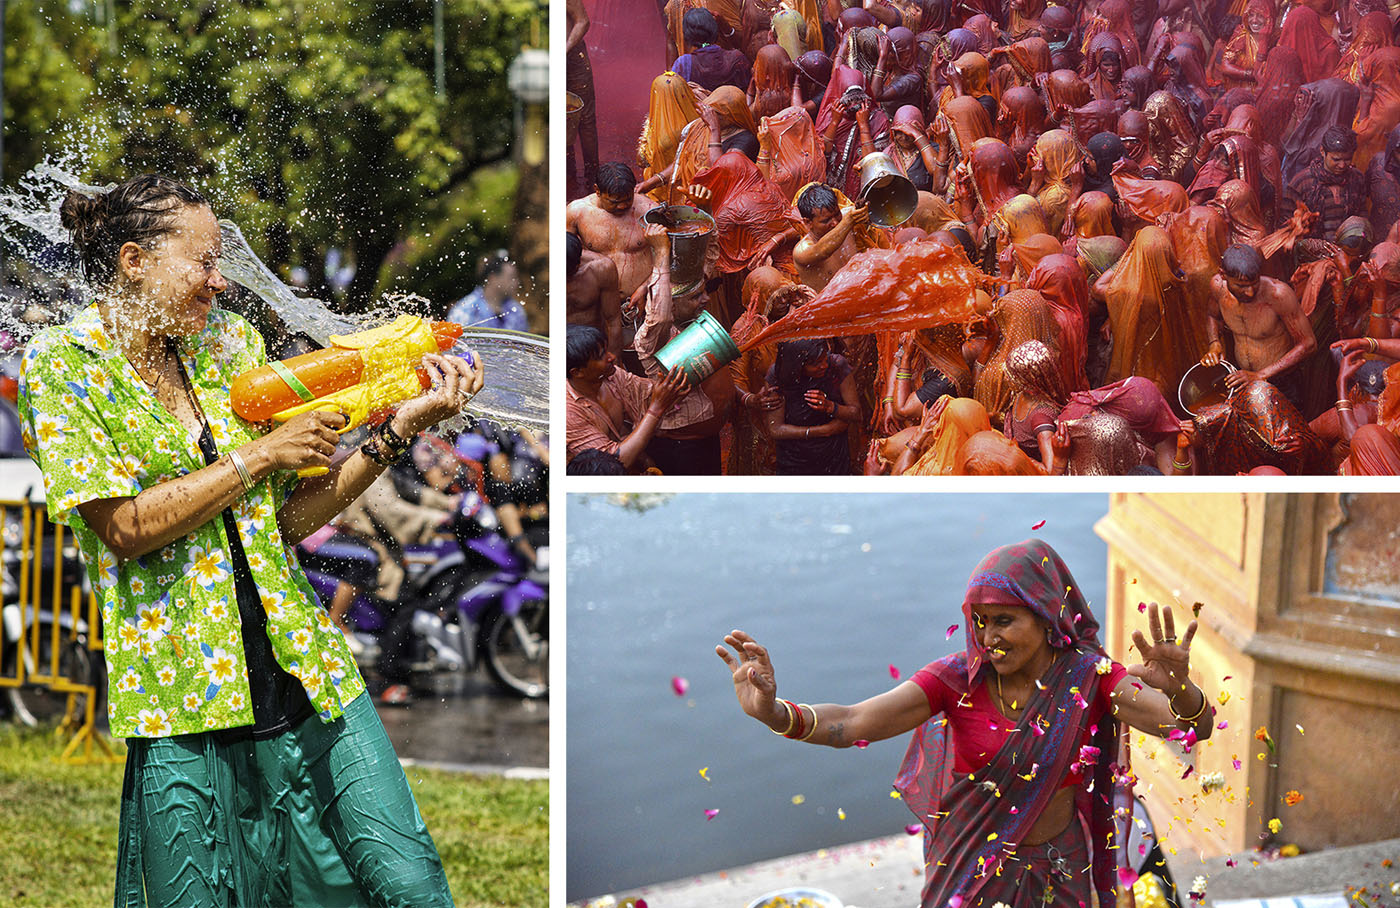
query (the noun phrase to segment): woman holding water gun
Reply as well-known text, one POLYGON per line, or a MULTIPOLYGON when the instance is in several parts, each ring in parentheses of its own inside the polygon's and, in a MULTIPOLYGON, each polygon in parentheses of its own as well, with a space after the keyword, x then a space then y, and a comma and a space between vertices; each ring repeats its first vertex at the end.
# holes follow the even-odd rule
MULTIPOLYGON (((102 608, 112 734, 128 737, 115 905, 380 904, 447 905, 453 903, 438 855, 342 635, 316 600, 290 548, 355 499, 423 430, 459 412, 483 384, 483 366, 473 357, 421 355, 431 388, 406 400, 351 454, 332 463, 339 432, 363 414, 344 404, 308 405, 272 427, 240 417, 229 393, 236 377, 267 365, 262 338, 243 318, 213 305, 227 284, 219 270, 220 228, 201 194, 169 178, 147 174, 92 197, 72 191, 60 209, 97 300, 71 322, 40 332, 24 352, 20 391, 26 446, 44 474, 50 520, 71 525, 102 608)), ((293 375, 289 383, 302 398, 309 389, 293 375)))

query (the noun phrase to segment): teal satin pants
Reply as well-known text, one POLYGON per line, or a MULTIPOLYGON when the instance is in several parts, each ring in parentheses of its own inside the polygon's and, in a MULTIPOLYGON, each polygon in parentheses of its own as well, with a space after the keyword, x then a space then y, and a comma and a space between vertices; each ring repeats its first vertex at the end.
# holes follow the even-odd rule
POLYGON ((123 792, 115 908, 323 906, 449 906, 453 904, 440 859, 369 695, 360 695, 333 724, 314 716, 273 739, 222 744, 206 733, 159 739, 130 738, 123 792))

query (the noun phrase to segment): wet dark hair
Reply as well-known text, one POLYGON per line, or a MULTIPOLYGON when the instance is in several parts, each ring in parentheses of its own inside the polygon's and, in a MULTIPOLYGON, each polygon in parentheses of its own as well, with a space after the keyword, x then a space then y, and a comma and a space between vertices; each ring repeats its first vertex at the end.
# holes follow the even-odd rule
POLYGON ((624 162, 614 161, 605 163, 599 166, 595 180, 595 186, 601 192, 615 198, 620 198, 633 193, 637 181, 632 168, 624 162))
POLYGON ((502 271, 508 265, 513 263, 507 251, 500 248, 481 259, 478 265, 478 282, 483 283, 502 271))
POLYGON ((1348 154, 1354 154, 1357 148, 1357 137, 1353 130, 1344 126, 1331 126, 1324 132, 1321 145, 1325 152, 1348 154))
POLYGON ((626 475, 627 471, 618 456, 598 449, 584 449, 577 454, 569 462, 566 469, 567 474, 572 475, 614 476, 626 475))
POLYGON ((839 204, 835 191, 830 187, 824 184, 815 184, 802 193, 797 202, 797 208, 804 219, 811 220, 819 210, 839 210, 839 204))
POLYGON ((959 226, 948 227, 948 232, 956 238, 968 256, 969 261, 975 261, 977 256, 977 249, 975 241, 970 233, 965 227, 959 226))
POLYGON ((685 13, 682 22, 682 34, 685 44, 690 47, 700 47, 707 44, 713 44, 717 42, 719 35, 719 25, 714 15, 706 9, 691 9, 685 13))
POLYGON ((1260 277, 1263 263, 1263 258, 1259 251, 1253 247, 1241 244, 1236 244, 1227 248, 1222 255, 1222 269, 1226 275, 1243 281, 1254 281, 1260 277))
POLYGON ((776 371, 779 388, 785 390, 801 388, 805 383, 815 387, 806 377, 802 370, 805 365, 830 355, 830 346, 825 339, 810 338, 779 342, 776 359, 776 371))
POLYGON ((576 274, 581 262, 583 248, 581 240, 577 234, 571 232, 566 234, 566 250, 567 272, 568 276, 572 277, 576 274))
POLYGON ((566 375, 570 375, 593 359, 597 359, 606 351, 606 340, 601 331, 590 325, 568 324, 566 331, 566 375))
POLYGON ((94 284, 106 284, 114 281, 118 268, 118 253, 124 244, 131 242, 148 249, 171 232, 180 211, 188 206, 207 206, 208 202, 197 190, 177 180, 154 174, 144 174, 130 179, 105 193, 93 197, 73 190, 68 193, 60 207, 61 225, 71 232, 73 243, 79 253, 85 277, 94 284))
POLYGON ((738 150, 752 161, 756 163, 760 150, 759 141, 755 135, 746 129, 737 133, 723 143, 721 151, 726 152, 738 150))

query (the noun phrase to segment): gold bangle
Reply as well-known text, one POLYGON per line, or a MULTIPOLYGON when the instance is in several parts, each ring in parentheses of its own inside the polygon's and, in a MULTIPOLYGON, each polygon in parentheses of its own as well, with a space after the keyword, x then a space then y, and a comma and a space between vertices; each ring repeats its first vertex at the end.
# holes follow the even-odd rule
POLYGON ((770 729, 775 735, 785 736, 791 731, 796 721, 796 717, 793 710, 793 705, 787 700, 780 699, 778 702, 782 703, 790 719, 787 726, 782 732, 770 729))
POLYGON ((255 483, 240 453, 236 451, 230 451, 228 455, 231 462, 244 488, 245 492, 251 492, 255 486, 255 483))
POLYGON ((1366 339, 1368 343, 1369 352, 1374 354, 1374 353, 1378 352, 1378 340, 1374 337, 1368 336, 1366 339))
POLYGON ((1174 717, 1180 722, 1186 722, 1194 724, 1205 712, 1209 704, 1208 699, 1203 690, 1198 689, 1202 697, 1202 705, 1196 714, 1191 717, 1183 717, 1178 714, 1169 698, 1169 709, 1174 717))
POLYGON ((1179 462, 1174 459, 1173 461, 1173 465, 1176 469, 1183 470, 1188 470, 1192 467, 1190 463, 1183 463, 1179 462))
POLYGON ((802 741, 806 741, 811 738, 817 729, 817 718, 815 708, 806 703, 798 705, 799 712, 804 706, 811 711, 812 719, 811 728, 798 740, 802 741))

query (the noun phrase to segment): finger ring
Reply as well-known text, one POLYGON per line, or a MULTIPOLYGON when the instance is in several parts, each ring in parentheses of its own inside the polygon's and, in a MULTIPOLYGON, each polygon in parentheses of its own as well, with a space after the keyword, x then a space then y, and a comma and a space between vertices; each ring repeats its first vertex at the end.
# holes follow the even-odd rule
POLYGON ((1171 636, 1164 638, 1163 643, 1175 644, 1177 641, 1175 636, 1171 636))

